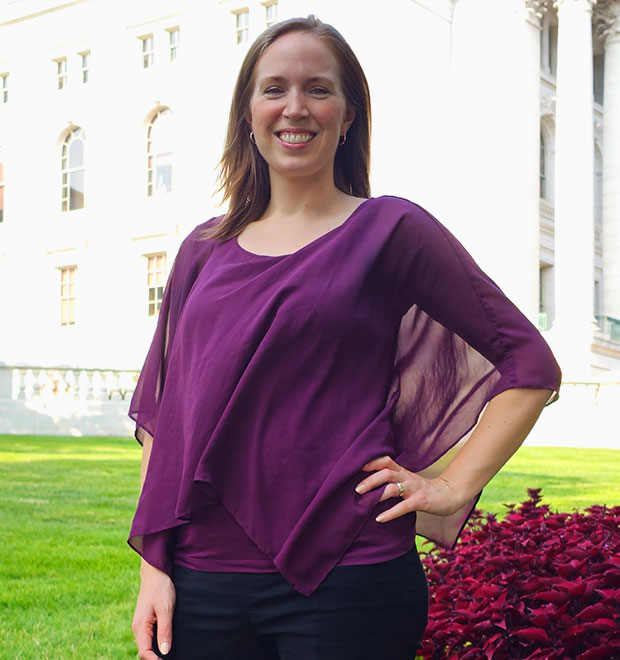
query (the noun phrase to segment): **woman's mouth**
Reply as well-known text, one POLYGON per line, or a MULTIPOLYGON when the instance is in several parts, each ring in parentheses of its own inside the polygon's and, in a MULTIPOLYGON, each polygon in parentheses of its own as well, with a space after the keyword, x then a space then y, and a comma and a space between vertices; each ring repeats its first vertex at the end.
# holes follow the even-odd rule
POLYGON ((284 143, 293 145, 300 144, 304 144, 309 142, 315 137, 315 133, 309 132, 291 132, 284 131, 277 133, 278 138, 284 143))

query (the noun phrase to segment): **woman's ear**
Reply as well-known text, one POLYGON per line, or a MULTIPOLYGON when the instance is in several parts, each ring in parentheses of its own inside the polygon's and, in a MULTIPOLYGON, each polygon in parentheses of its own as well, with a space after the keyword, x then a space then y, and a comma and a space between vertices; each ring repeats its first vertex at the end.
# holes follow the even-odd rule
POLYGON ((353 122, 355 118, 355 111, 352 106, 348 106, 345 116, 345 119, 343 123, 342 132, 345 133, 348 131, 353 122))

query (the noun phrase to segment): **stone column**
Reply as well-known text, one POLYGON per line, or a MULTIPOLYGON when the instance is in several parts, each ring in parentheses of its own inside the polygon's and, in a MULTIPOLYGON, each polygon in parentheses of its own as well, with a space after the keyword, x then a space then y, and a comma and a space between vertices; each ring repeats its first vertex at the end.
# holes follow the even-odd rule
POLYGON ((604 104, 603 182, 603 309, 605 315, 620 319, 620 0, 608 0, 604 2, 599 1, 594 14, 594 26, 600 36, 604 39, 605 56, 604 104))
POLYGON ((597 327, 594 318, 594 279, 593 172, 594 148, 593 127, 592 10, 593 0, 555 0, 558 13, 558 59, 556 101, 555 190, 555 252, 556 312, 552 329, 553 345, 563 370, 565 379, 585 379, 590 374, 590 346, 597 327))
POLYGON ((450 164, 451 172, 450 195, 454 201, 452 229, 482 267, 535 324, 538 314, 539 243, 539 189, 538 184, 540 105, 539 20, 522 0, 460 0, 454 4, 451 38, 451 86, 452 94, 450 135, 454 146, 450 164))

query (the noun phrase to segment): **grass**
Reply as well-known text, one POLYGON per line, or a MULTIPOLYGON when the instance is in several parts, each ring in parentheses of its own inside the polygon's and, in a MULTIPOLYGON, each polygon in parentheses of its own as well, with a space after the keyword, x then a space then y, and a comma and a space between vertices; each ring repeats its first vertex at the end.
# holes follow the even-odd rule
MULTIPOLYGON (((125 543, 138 492, 140 448, 132 438, 89 438, 0 436, 0 522, 2 533, 0 560, 0 656, 18 660, 61 660, 91 658, 118 660, 137 657, 130 626, 138 584, 139 559, 125 543)), ((503 503, 523 501, 527 487, 542 487, 543 500, 558 510, 582 509, 592 504, 620 504, 615 477, 620 467, 620 451, 523 447, 484 491, 479 507, 502 514, 503 503)))

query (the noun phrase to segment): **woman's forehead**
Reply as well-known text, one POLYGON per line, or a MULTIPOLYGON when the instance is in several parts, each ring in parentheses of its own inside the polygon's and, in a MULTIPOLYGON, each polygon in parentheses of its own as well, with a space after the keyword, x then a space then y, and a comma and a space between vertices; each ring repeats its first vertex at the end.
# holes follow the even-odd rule
POLYGON ((338 61, 325 41, 312 34, 300 32, 296 32, 283 35, 270 44, 257 60, 254 72, 254 78, 258 81, 268 78, 275 78, 302 77, 306 79, 313 78, 320 78, 331 80, 338 76, 338 61))

